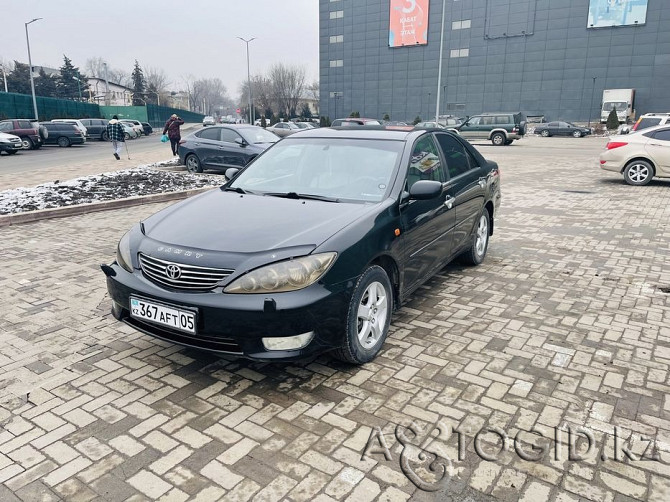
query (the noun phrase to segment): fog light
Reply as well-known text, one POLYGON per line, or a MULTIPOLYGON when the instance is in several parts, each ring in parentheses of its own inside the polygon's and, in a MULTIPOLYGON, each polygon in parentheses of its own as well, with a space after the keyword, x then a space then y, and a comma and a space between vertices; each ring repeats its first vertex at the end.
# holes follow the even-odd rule
POLYGON ((293 350, 300 349, 308 345, 314 337, 314 332, 309 332, 298 335, 287 337, 282 337, 262 338, 263 344, 266 350, 293 350))

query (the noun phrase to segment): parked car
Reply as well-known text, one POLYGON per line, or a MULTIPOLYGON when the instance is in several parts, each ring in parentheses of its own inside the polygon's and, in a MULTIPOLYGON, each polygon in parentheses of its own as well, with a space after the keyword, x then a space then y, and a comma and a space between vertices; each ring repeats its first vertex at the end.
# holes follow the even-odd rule
POLYGON ((298 359, 330 350, 339 358, 356 365, 370 361, 380 352, 388 333, 392 312, 434 274, 457 255, 475 266, 484 260, 500 202, 500 178, 497 163, 485 160, 477 150, 453 133, 439 131, 320 128, 281 139, 243 170, 231 169, 225 175, 232 180, 220 187, 166 208, 132 227, 118 242, 116 261, 103 267, 115 317, 142 332, 178 344, 260 360, 298 359))
POLYGON ((654 177, 665 178, 670 178, 670 125, 666 124, 662 126, 657 126, 625 135, 611 136, 605 150, 600 155, 600 168, 622 174, 627 184, 640 186, 647 185, 654 177))
POLYGON ((409 125, 405 122, 401 121, 393 121, 389 120, 387 121, 383 121, 383 124, 381 125, 388 126, 407 126, 409 125))
POLYGON ((632 131, 641 131, 641 130, 660 125, 665 125, 670 123, 670 113, 650 113, 641 115, 632 128, 632 131))
POLYGON ((57 122, 46 122, 42 124, 47 128, 49 135, 44 144, 47 145, 57 145, 61 147, 68 147, 74 144, 84 144, 86 141, 84 134, 76 125, 67 123, 57 122))
POLYGON ((269 131, 280 137, 285 137, 295 133, 301 131, 302 129, 292 122, 280 122, 270 126, 266 127, 265 131, 269 131))
POLYGON ((10 134, 0 132, 0 152, 5 152, 9 155, 12 155, 23 148, 23 143, 20 137, 10 134))
POLYGON ((148 135, 147 136, 153 133, 153 127, 147 122, 141 122, 143 129, 144 135, 148 135))
POLYGON ((75 119, 52 119, 51 122, 58 123, 64 123, 76 125, 82 132, 84 136, 88 138, 89 136, 88 130, 87 128, 81 120, 75 119))
POLYGON ((128 125, 133 128, 136 132, 138 137, 144 134, 144 128, 141 122, 136 120, 130 119, 122 119, 119 121, 123 124, 128 125))
POLYGON ((43 139, 40 134, 39 125, 28 119, 7 119, 0 121, 0 132, 17 136, 21 139, 22 143, 24 149, 37 149, 41 147, 43 143, 43 139))
POLYGON ((379 120, 366 118, 345 118, 341 119, 336 119, 331 123, 331 127, 364 126, 377 125, 381 125, 381 122, 379 120))
POLYGON ((80 119, 80 121, 86 128, 88 132, 88 138, 98 139, 102 141, 108 141, 107 125, 109 121, 105 119, 101 119, 80 119))
POLYGON ((544 137, 557 136, 572 136, 576 138, 580 138, 591 134, 591 129, 589 128, 577 126, 569 122, 557 121, 547 123, 536 126, 534 132, 544 137))
POLYGON ((118 122, 123 126, 125 138, 126 140, 133 139, 140 137, 140 134, 137 129, 134 125, 129 123, 125 123, 121 121, 118 122))
POLYGON ((275 135, 258 126, 242 125, 215 125, 195 132, 182 139, 179 144, 178 152, 181 163, 185 165, 189 172, 198 173, 206 169, 213 169, 224 170, 231 167, 243 167, 273 144, 281 139, 275 135))
MULTIPOLYGON (((437 128, 442 129, 445 127, 433 121, 424 121, 418 123, 413 127, 418 128, 437 128)), ((388 125, 390 124, 386 124, 384 125, 388 125)))
POLYGON ((520 139, 525 135, 526 129, 526 117, 521 113, 512 113, 502 112, 500 113, 486 113, 469 117, 466 121, 453 127, 460 135, 469 140, 490 140, 494 146, 510 145, 514 140, 520 139))
POLYGON ((217 124, 213 116, 205 116, 203 119, 203 127, 205 126, 209 126, 217 124))

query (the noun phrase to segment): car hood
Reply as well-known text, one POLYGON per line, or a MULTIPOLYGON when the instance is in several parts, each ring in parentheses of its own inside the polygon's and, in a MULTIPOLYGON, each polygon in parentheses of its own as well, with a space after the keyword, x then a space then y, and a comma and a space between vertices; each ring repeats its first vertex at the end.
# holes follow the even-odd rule
POLYGON ((17 139, 20 140, 20 137, 17 136, 12 134, 4 133, 0 132, 0 139, 2 139, 6 141, 15 140, 17 139))
POLYGON ((155 241, 185 248, 234 253, 255 253, 286 248, 307 246, 313 249, 354 221, 373 210, 376 205, 348 203, 337 203, 309 200, 299 200, 257 195, 241 195, 234 192, 226 192, 216 189, 172 206, 152 216, 143 222, 145 235, 155 241))

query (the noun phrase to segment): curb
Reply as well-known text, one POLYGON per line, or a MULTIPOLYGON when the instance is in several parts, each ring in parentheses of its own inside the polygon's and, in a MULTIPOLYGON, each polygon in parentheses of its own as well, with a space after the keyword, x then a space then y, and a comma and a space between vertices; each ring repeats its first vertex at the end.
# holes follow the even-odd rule
POLYGON ((172 201, 181 200, 211 190, 216 187, 209 186, 200 188, 180 191, 155 194, 91 203, 47 209, 4 215, 0 215, 0 228, 15 225, 35 222, 48 219, 68 217, 109 210, 126 208, 141 205, 172 201))

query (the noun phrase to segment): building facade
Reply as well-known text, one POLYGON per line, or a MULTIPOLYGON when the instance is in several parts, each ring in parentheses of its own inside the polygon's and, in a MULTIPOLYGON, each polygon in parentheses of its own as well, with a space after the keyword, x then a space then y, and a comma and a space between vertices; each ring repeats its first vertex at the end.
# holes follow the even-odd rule
POLYGON ((666 87, 670 72, 670 0, 320 0, 320 113, 333 119, 346 116, 357 110, 362 117, 381 118, 387 113, 392 120, 412 121, 417 115, 427 121, 436 116, 438 86, 440 90, 439 114, 463 116, 490 111, 519 111, 553 120, 585 121, 599 119, 603 89, 635 88, 635 114, 670 111, 670 94, 666 87), (443 5, 445 5, 442 74, 438 83, 438 73, 443 5))

